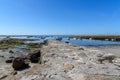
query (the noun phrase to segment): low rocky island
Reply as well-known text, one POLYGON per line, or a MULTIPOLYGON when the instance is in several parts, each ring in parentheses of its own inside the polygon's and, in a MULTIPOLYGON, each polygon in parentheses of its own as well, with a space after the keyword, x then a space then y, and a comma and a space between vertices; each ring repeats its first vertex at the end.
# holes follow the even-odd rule
MULTIPOLYGON (((113 51, 111 52, 109 51, 105 48, 88 47, 84 46, 73 45, 54 40, 49 40, 43 41, 45 42, 41 44, 35 43, 28 43, 30 44, 23 43, 27 40, 13 39, 5 39, 0 42, 0 80, 120 80, 120 53, 119 49, 118 51, 114 53, 115 49, 108 47, 113 51), (17 48, 20 46, 25 46, 25 48, 17 48)), ((120 48, 119 46, 116 48, 120 48)))

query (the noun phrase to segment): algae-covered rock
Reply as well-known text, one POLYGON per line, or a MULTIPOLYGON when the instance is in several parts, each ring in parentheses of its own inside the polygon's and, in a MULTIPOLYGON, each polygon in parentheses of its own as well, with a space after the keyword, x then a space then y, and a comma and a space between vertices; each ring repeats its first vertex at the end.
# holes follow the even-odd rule
POLYGON ((42 44, 38 43, 30 43, 26 45, 29 46, 27 47, 31 49, 36 48, 41 48, 42 46, 42 44))
POLYGON ((24 44, 24 41, 26 40, 20 39, 8 38, 6 38, 2 40, 1 39, 0 44, 9 44, 7 45, 12 44, 24 44))
POLYGON ((5 49, 12 48, 16 46, 23 45, 25 41, 24 39, 20 39, 10 38, 6 38, 0 41, 0 49, 5 49))

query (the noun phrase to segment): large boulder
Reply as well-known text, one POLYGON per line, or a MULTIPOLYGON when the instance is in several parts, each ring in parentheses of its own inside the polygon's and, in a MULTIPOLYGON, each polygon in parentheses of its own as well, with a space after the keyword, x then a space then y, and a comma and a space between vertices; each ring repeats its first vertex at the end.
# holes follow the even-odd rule
POLYGON ((35 50, 37 51, 33 51, 33 52, 28 54, 28 56, 29 60, 33 63, 38 63, 40 60, 41 54, 40 50, 35 50))
POLYGON ((29 67, 28 63, 26 63, 24 59, 19 57, 18 57, 14 59, 13 62, 12 66, 14 69, 15 70, 19 70, 24 69, 29 67))

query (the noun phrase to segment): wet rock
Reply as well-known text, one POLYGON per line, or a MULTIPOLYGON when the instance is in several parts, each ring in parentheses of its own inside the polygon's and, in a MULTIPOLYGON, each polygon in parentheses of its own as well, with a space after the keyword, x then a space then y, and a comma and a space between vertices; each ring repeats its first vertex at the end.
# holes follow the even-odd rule
POLYGON ((65 41, 65 43, 69 43, 69 41, 65 41))
POLYGON ((11 48, 13 48, 20 45, 23 45, 25 41, 24 39, 19 39, 9 38, 5 38, 1 40, 0 43, 0 48, 1 50, 5 50, 11 48))
POLYGON ((24 41, 26 40, 19 39, 7 38, 6 38, 2 40, 1 39, 0 44, 12 44, 10 45, 15 44, 24 44, 24 41))
POLYGON ((28 57, 32 63, 38 63, 40 59, 41 55, 41 54, 40 50, 37 50, 33 52, 28 54, 28 57))
POLYGON ((19 70, 24 69, 29 67, 28 63, 25 62, 24 59, 23 59, 19 57, 18 57, 14 59, 13 62, 12 66, 14 69, 15 70, 19 70))

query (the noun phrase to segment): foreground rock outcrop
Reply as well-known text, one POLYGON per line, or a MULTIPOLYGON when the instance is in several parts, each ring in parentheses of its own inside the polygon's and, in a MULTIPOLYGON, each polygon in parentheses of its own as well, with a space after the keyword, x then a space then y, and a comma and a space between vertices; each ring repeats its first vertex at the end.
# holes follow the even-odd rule
MULTIPOLYGON (((2 80, 11 80, 9 79, 16 80, 120 80, 120 59, 119 55, 115 55, 114 53, 107 53, 96 49, 92 49, 81 46, 66 44, 67 43, 62 43, 58 41, 47 41, 47 45, 43 45, 41 49, 42 50, 38 50, 27 55, 31 63, 29 63, 30 68, 21 71, 17 71, 17 73, 14 77, 14 75, 9 75, 2 80), (37 63, 41 60, 41 64, 37 63)), ((24 63, 25 63, 23 60, 21 61, 24 63)), ((6 74, 8 74, 7 71, 6 74)))

